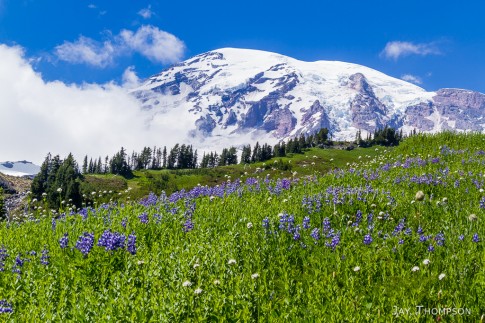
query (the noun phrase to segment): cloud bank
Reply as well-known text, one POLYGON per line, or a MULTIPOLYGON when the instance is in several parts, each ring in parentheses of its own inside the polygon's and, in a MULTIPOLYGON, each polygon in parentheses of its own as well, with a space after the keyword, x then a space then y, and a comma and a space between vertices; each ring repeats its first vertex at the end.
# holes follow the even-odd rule
POLYGON ((91 156, 111 156, 122 146, 129 150, 139 151, 143 146, 164 145, 170 147, 177 143, 187 142, 186 136, 187 130, 193 128, 193 122, 185 119, 177 109, 163 114, 155 114, 151 111, 141 108, 140 102, 127 93, 127 88, 139 83, 133 68, 128 68, 123 75, 125 84, 120 86, 113 83, 101 84, 68 85, 58 81, 46 83, 39 74, 35 72, 20 47, 11 47, 0 44, 0 87, 2 91, 0 98, 0 126, 2 133, 0 148, 0 161, 26 159, 40 164, 48 152, 65 156, 70 152, 74 152, 76 160, 81 161, 85 153, 91 156))
POLYGON ((409 82, 419 85, 423 84, 422 83, 422 79, 420 77, 413 75, 409 74, 405 74, 401 76, 401 79, 405 81, 409 82))
POLYGON ((429 43, 416 43, 401 41, 392 41, 387 43, 385 47, 381 53, 381 56, 390 59, 398 60, 401 57, 412 55, 418 55, 422 56, 433 55, 438 55, 442 53, 438 48, 435 42, 429 43))
POLYGON ((117 57, 130 55, 137 53, 155 63, 167 64, 178 62, 183 58, 185 51, 185 44, 175 36, 154 26, 148 25, 143 25, 135 31, 124 29, 117 35, 113 35, 109 33, 107 39, 103 41, 98 41, 81 35, 77 40, 73 42, 65 41, 63 44, 56 46, 54 52, 58 59, 75 64, 85 64, 100 68, 106 67, 112 64, 117 57))

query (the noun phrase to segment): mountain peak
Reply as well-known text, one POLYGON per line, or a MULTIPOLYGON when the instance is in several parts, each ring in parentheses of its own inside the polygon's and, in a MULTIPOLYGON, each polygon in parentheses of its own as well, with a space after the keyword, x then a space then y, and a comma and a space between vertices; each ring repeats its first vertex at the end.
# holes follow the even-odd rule
POLYGON ((306 62, 275 53, 252 49, 220 48, 193 57, 150 78, 141 86, 132 92, 144 103, 145 108, 156 113, 164 113, 168 118, 172 114, 194 125, 188 131, 189 137, 232 144, 251 141, 249 135, 270 143, 317 131, 325 124, 335 139, 353 139, 357 130, 362 130, 363 134, 387 125, 409 132, 414 129, 431 132, 447 129, 467 130, 472 124, 474 129, 484 129, 479 121, 485 109, 481 105, 483 95, 477 92, 448 89, 430 93, 413 84, 391 77, 373 69, 357 64, 335 61, 306 62), (464 106, 474 106, 476 111, 472 116, 463 111, 450 114, 444 107, 458 103, 464 106))

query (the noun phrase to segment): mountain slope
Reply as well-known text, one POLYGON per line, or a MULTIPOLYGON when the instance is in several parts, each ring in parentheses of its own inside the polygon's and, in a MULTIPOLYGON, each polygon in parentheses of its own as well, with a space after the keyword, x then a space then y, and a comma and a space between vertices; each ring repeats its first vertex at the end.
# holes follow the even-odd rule
POLYGON ((187 130, 190 137, 227 142, 234 144, 256 139, 272 142, 284 140, 302 133, 312 133, 323 127, 328 127, 334 139, 353 139, 359 128, 364 135, 386 125, 401 129, 406 133, 414 129, 425 132, 435 132, 446 129, 482 131, 485 124, 482 120, 485 114, 485 95, 471 91, 452 89, 443 89, 436 92, 427 92, 422 88, 360 65, 335 61, 304 62, 278 54, 255 50, 225 48, 197 55, 150 78, 131 92, 143 102, 146 109, 172 117, 176 116, 175 121, 188 120, 193 127, 187 130))
POLYGON ((7 175, 14 176, 29 176, 36 175, 40 170, 40 166, 39 166, 27 161, 22 161, 12 162, 6 161, 8 162, 0 162, 0 173, 3 173, 7 175))

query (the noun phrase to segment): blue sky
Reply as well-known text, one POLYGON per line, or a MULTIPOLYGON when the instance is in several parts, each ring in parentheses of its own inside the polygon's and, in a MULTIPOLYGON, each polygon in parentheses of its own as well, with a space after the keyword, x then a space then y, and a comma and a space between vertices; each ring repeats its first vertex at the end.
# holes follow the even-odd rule
POLYGON ((464 4, 448 1, 310 1, 306 0, 292 1, 184 1, 83 0, 69 1, 39 0, 0 0, 0 44, 22 46, 25 56, 46 81, 60 80, 65 83, 105 83, 111 81, 122 83, 123 74, 129 68, 143 79, 178 61, 209 50, 224 47, 241 47, 272 51, 303 60, 339 60, 365 65, 395 77, 407 79, 430 91, 445 87, 465 88, 485 93, 485 4, 481 1, 468 1, 464 4))

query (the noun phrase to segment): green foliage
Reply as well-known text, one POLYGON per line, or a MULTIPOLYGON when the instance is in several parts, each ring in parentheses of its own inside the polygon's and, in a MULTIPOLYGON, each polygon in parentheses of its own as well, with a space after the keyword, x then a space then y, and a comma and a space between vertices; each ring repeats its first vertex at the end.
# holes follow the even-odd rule
MULTIPOLYGON (((381 147, 348 151, 311 149, 304 155, 294 155, 291 166, 304 162, 307 167, 297 168, 302 172, 339 156, 339 169, 324 174, 310 173, 278 191, 278 180, 266 182, 264 173, 252 174, 258 182, 249 186, 240 185, 219 194, 169 200, 162 196, 156 204, 132 202, 126 193, 117 205, 97 207, 102 201, 94 200, 95 208, 83 216, 77 214, 58 219, 53 227, 51 213, 44 217, 36 209, 38 221, 29 221, 16 225, 0 224, 0 248, 10 255, 2 260, 5 271, 0 272, 0 298, 12 304, 13 313, 0 313, 0 319, 15 322, 51 321, 96 321, 179 322, 192 321, 267 322, 421 322, 436 321, 479 322, 485 311, 485 249, 485 198, 482 190, 485 160, 485 135, 444 133, 439 135, 417 135, 406 139, 397 147, 390 149, 381 147), (134 256, 124 249, 109 252, 96 244, 105 230, 137 237, 137 251, 134 256), (85 257, 75 248, 76 242, 84 232, 92 232, 95 238, 94 248, 85 257), (463 315, 417 313, 418 306, 435 311, 451 308, 463 310, 463 315), (67 233, 69 239, 68 248, 62 249, 58 241, 67 233), (43 249, 49 250, 48 266, 40 263, 43 249), (185 233, 184 226, 190 217, 194 228, 185 233), (329 247, 337 234, 340 239, 335 248, 329 247), (424 191, 424 199, 416 199, 416 191, 424 191), (17 255, 26 262, 16 267, 17 255), (149 223, 143 223, 139 217, 145 214, 149 223), (369 244, 364 244, 367 234, 373 238, 369 244)), ((152 183, 206 176, 216 177, 218 170, 242 170, 244 165, 232 165, 213 169, 135 172, 132 181, 152 183)), ((270 167, 288 164, 289 157, 283 157, 270 167)))
POLYGON ((0 187, 0 220, 5 219, 6 217, 6 213, 5 204, 3 188, 0 187))
POLYGON ((34 179, 31 185, 31 190, 33 197, 39 200, 44 199, 50 207, 55 208, 59 207, 61 201, 68 201, 77 206, 81 206, 80 180, 82 179, 82 175, 80 173, 76 162, 70 153, 65 160, 61 160, 58 155, 53 157, 49 154, 48 154, 42 165, 39 173, 34 179))

